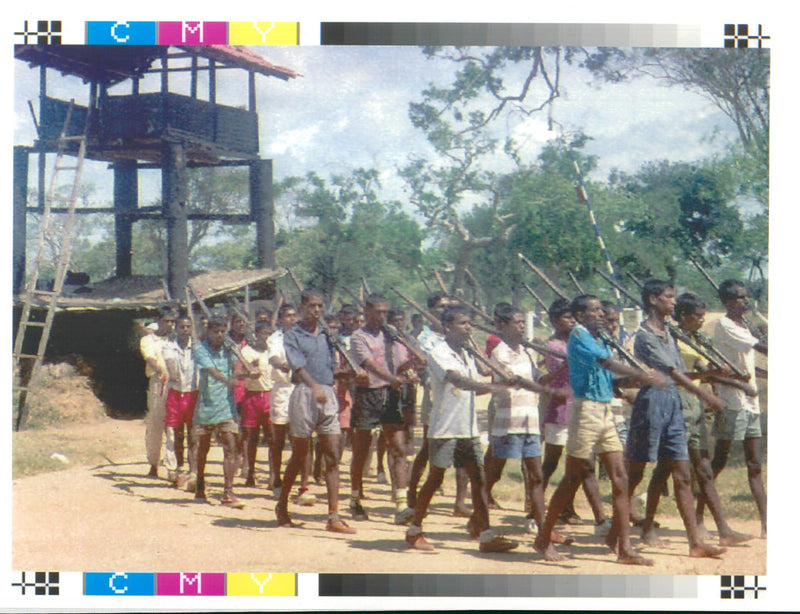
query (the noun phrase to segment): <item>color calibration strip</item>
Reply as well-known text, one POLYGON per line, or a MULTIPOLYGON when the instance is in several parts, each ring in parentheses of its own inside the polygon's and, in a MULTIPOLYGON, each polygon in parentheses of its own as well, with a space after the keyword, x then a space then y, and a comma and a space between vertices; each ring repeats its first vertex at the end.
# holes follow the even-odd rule
POLYGON ((292 573, 188 573, 184 572, 168 573, 85 572, 84 577, 83 595, 91 596, 253 596, 292 597, 297 596, 297 575, 292 573))
POLYGON ((230 44, 243 45, 298 45, 300 33, 299 22, 258 22, 182 21, 87 21, 86 24, 85 43, 91 45, 225 45, 230 44))
POLYGON ((559 575, 482 575, 436 574, 319 574, 319 597, 345 596, 382 597, 524 597, 551 598, 581 597, 596 598, 698 598, 698 577, 684 576, 628 576, 606 575, 567 576, 559 575))

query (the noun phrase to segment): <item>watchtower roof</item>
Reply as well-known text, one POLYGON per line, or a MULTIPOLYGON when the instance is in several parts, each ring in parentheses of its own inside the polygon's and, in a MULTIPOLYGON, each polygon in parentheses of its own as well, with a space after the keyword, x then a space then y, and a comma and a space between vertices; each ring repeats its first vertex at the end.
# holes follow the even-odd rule
MULTIPOLYGON (((140 77, 147 73, 153 62, 163 55, 164 46, 28 45, 16 45, 14 57, 35 66, 45 66, 59 71, 63 74, 78 76, 85 81, 111 85, 130 79, 140 77)), ((202 57, 228 66, 235 67, 284 80, 288 80, 302 75, 288 68, 271 63, 245 46, 225 45, 208 45, 204 46, 182 46, 176 47, 190 56, 202 57)))

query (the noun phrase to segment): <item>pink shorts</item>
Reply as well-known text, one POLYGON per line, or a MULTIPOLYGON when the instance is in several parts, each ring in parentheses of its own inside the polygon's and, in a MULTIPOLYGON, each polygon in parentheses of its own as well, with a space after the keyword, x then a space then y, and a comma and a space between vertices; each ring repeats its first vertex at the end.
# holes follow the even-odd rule
POLYGON ((198 391, 182 392, 173 389, 169 389, 166 400, 166 427, 177 428, 186 425, 191 426, 194 412, 198 397, 198 391))
POLYGON ((265 424, 270 424, 270 391, 246 391, 243 399, 241 402, 241 425, 245 428, 255 428, 265 424))

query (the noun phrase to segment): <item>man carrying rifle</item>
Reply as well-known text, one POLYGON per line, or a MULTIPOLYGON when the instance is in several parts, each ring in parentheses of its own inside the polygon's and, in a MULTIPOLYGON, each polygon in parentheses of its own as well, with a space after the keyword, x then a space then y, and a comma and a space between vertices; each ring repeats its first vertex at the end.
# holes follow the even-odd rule
MULTIPOLYGON (((758 396, 749 394, 739 387, 721 384, 718 389, 725 408, 716 414, 713 432, 716 442, 712 464, 715 479, 726 465, 732 441, 743 441, 749 486, 757 506, 761 522, 761 537, 766 539, 766 494, 762 478, 760 409, 758 396)), ((726 309, 726 315, 719 320, 714 331, 714 346, 736 366, 750 376, 748 382, 754 390, 756 385, 755 351, 767 355, 767 344, 752 333, 745 316, 750 307, 745 284, 731 278, 719 285, 719 297, 726 309)))
MULTIPOLYGON (((672 475, 676 503, 686 528, 690 557, 716 557, 725 552, 725 548, 718 548, 704 543, 699 534, 693 508, 688 450, 682 405, 677 390, 678 384, 699 397, 713 408, 720 408, 720 400, 712 394, 694 384, 684 373, 685 367, 673 337, 666 326, 666 318, 673 314, 675 303, 675 292, 671 282, 649 279, 642 288, 642 301, 647 317, 636 333, 634 351, 636 358, 655 371, 669 377, 667 385, 659 388, 646 384, 640 390, 633 405, 627 449, 627 466, 629 478, 629 492, 633 493, 641 480, 647 463, 658 461, 657 471, 672 475)), ((653 522, 664 483, 651 483, 647 492, 646 516, 642 528, 642 540, 651 545, 660 545, 653 522)))
MULTIPOLYGON (((702 501, 707 502, 717 527, 720 546, 727 546, 750 540, 751 536, 733 531, 726 521, 714 482, 714 476, 710 461, 707 431, 704 408, 698 397, 682 388, 678 391, 682 402, 684 419, 687 433, 689 456, 700 490, 698 505, 698 510, 702 509, 702 501)), ((707 305, 698 296, 687 292, 677 298, 675 309, 675 316, 681 331, 691 338, 703 327, 707 305)), ((678 338, 677 345, 686 366, 691 372, 711 374, 712 367, 703 355, 678 338)), ((706 533, 702 520, 698 517, 697 524, 701 538, 706 533)), ((726 380, 741 386, 744 382, 739 382, 726 378, 726 380)), ((710 377, 711 381, 719 381, 719 378, 710 377)), ((754 395, 755 391, 751 389, 750 394, 754 395)), ((663 475, 664 481, 669 476, 663 475)), ((655 471, 652 479, 656 479, 655 471)))
POLYGON ((406 533, 406 542, 414 549, 429 551, 435 549, 426 539, 422 531, 422 523, 433 495, 442 482, 446 469, 452 465, 465 468, 472 486, 474 511, 469 521, 470 533, 480 538, 480 552, 505 552, 517 547, 518 543, 495 534, 489 526, 488 494, 477 421, 475 395, 498 391, 500 386, 477 381, 478 373, 474 360, 464 347, 470 340, 470 311, 462 306, 451 306, 440 316, 446 338, 431 349, 429 365, 433 398, 428 434, 430 470, 417 498, 414 518, 406 533))
POLYGON ((313 431, 317 432, 325 461, 328 508, 327 530, 336 533, 352 534, 356 531, 339 518, 338 509, 339 481, 338 461, 341 436, 336 396, 333 387, 337 361, 333 340, 329 339, 320 321, 323 310, 323 296, 321 292, 312 288, 305 288, 301 294, 301 318, 298 324, 283 335, 287 361, 293 372, 294 389, 289 400, 289 432, 292 443, 292 454, 284 474, 280 497, 275 509, 279 527, 293 526, 288 510, 289 494, 298 474, 305 464, 309 448, 309 440, 313 431))
POLYGON ((652 565, 652 561, 637 554, 631 547, 629 536, 629 506, 627 480, 622 454, 622 446, 619 440, 611 404, 614 395, 613 380, 614 372, 651 385, 664 386, 664 377, 657 373, 647 373, 612 359, 610 349, 600 337, 600 330, 603 326, 603 312, 600 300, 592 295, 582 295, 574 298, 570 310, 578 322, 571 332, 567 346, 569 375, 574 394, 574 401, 571 410, 566 447, 567 458, 565 475, 552 497, 543 525, 539 529, 534 547, 548 561, 562 561, 563 557, 551 544, 551 535, 558 517, 581 483, 583 476, 594 471, 594 453, 605 467, 612 484, 613 517, 611 530, 604 541, 618 556, 618 562, 631 565, 652 565))
MULTIPOLYGON (((386 438, 389 470, 397 508, 394 520, 396 524, 407 524, 413 516, 413 510, 407 507, 407 492, 408 470, 405 456, 406 450, 404 419, 401 409, 401 387, 409 381, 403 372, 414 362, 406 347, 393 341, 385 329, 389 301, 380 294, 372 294, 366 299, 365 308, 366 324, 352 334, 350 353, 356 364, 367 372, 368 380, 355 388, 352 416, 353 438, 353 452, 351 468, 351 494, 350 509, 355 520, 367 520, 368 516, 360 501, 363 472, 370 447, 372 430, 380 426, 386 438)), ((424 368, 425 364, 418 364, 418 368, 424 368)))

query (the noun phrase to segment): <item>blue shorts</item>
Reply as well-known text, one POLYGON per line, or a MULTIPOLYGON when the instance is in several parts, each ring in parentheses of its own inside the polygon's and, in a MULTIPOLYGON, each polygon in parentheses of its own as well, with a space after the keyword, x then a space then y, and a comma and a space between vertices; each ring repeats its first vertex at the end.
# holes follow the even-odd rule
POLYGON ((491 435, 490 440, 493 456, 497 458, 509 459, 542 457, 541 439, 539 434, 512 433, 500 436, 491 435))
POLYGON ((632 411, 629 429, 626 458, 635 462, 653 462, 659 460, 688 460, 688 450, 685 425, 680 398, 676 387, 670 386, 663 390, 650 387, 642 389, 637 396, 632 411))

